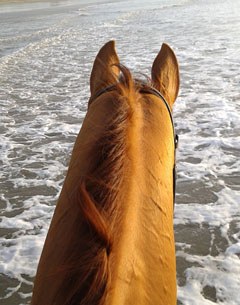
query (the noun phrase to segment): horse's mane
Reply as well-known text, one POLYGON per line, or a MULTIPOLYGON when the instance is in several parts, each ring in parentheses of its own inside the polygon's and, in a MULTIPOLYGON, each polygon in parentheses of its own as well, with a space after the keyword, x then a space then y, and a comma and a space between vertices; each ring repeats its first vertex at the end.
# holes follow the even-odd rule
POLYGON ((116 114, 106 130, 102 135, 92 146, 94 153, 91 162, 92 166, 90 171, 86 176, 82 176, 78 186, 76 190, 70 199, 74 205, 78 206, 80 218, 78 224, 79 239, 74 241, 73 245, 69 242, 70 248, 63 266, 61 266, 61 275, 64 279, 61 289, 68 293, 64 302, 61 300, 60 304, 67 305, 96 305, 103 304, 110 283, 109 258, 114 241, 112 237, 111 232, 116 224, 119 206, 121 202, 119 199, 119 190, 123 181, 127 147, 126 140, 128 125, 129 120, 133 114, 133 107, 139 97, 135 84, 130 72, 126 67, 120 66, 121 74, 121 78, 116 84, 116 89, 119 94, 116 114))

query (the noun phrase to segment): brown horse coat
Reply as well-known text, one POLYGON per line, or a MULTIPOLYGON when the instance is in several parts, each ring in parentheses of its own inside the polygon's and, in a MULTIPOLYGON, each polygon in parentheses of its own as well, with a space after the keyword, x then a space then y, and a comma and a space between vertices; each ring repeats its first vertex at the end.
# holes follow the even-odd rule
MULTIPOLYGON (((174 144, 172 124, 167 108, 159 97, 150 94, 141 94, 128 69, 120 66, 114 42, 110 40, 98 53, 93 68, 90 81, 91 97, 88 110, 74 147, 68 171, 46 240, 39 264, 33 291, 32 305, 78 305, 82 304, 129 305, 133 304, 144 305, 176 305, 176 274, 173 223, 173 188, 174 144), (115 83, 113 90, 105 92, 101 90, 115 83)), ((164 43, 152 66, 152 80, 154 87, 163 94, 171 109, 177 96, 179 87, 179 74, 177 60, 172 50, 164 43)))

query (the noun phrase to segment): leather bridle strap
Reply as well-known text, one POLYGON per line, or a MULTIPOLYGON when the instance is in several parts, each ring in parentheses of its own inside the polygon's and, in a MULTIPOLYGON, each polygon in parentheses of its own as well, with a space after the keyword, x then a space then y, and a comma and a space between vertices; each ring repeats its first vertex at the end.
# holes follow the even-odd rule
POLYGON ((112 85, 111 85, 105 88, 98 91, 92 96, 90 98, 88 104, 88 108, 91 104, 91 103, 103 94, 110 92, 116 89, 116 85, 114 84, 112 85))

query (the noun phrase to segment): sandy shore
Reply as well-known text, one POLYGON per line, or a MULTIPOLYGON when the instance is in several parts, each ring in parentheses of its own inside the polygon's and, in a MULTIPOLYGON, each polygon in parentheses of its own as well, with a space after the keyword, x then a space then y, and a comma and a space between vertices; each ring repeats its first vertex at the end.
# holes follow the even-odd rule
MULTIPOLYGON (((19 15, 20 13, 24 14, 27 12, 35 12, 34 14, 39 11, 42 10, 46 10, 51 11, 55 10, 56 12, 61 8, 68 7, 76 4, 77 1, 73 0, 74 1, 64 0, 0 0, 0 10, 1 18, 3 18, 4 14, 12 14, 10 13, 17 14, 19 15)), ((80 2, 79 0, 78 3, 80 2)))
POLYGON ((86 4, 96 2, 96 3, 101 1, 95 0, 91 0, 89 1, 85 0, 81 1, 75 0, 0 0, 0 5, 11 5, 18 4, 16 5, 32 4, 37 3, 35 4, 46 3, 44 4, 48 3, 51 5, 62 4, 66 5, 77 4, 81 5, 82 4, 86 4))
MULTIPOLYGON (((16 5, 20 7, 21 6, 29 5, 33 4, 34 5, 35 4, 39 6, 42 2, 43 3, 45 7, 47 3, 50 6, 54 6, 59 5, 59 6, 63 5, 64 6, 79 5, 79 6, 91 4, 114 2, 121 1, 121 0, 75 0, 0 0, 0 5, 7 6, 12 6, 16 5)), ((1 14, 1 10, 0 12, 1 14)))
POLYGON ((0 6, 15 6, 13 5, 21 6, 35 4, 39 4, 43 3, 45 4, 49 3, 49 5, 53 5, 60 4, 65 2, 66 4, 68 3, 72 3, 72 0, 71 2, 67 0, 0 0, 0 6))
POLYGON ((15 15, 20 13, 24 14, 28 13, 35 14, 39 13, 40 11, 44 11, 50 13, 58 13, 67 8, 70 9, 76 9, 90 5, 92 5, 104 3, 108 3, 122 1, 127 1, 125 0, 0 0, 0 10, 1 18, 5 18, 4 16, 7 12, 7 15, 11 13, 15 15))
POLYGON ((101 0, 92 0, 88 1, 86 0, 82 1, 72 0, 0 0, 0 4, 14 4, 14 3, 18 4, 36 3, 40 3, 42 2, 47 3, 45 2, 52 4, 60 3, 73 4, 87 4, 96 3, 109 2, 113 2, 115 1, 105 0, 107 1, 101 0))
POLYGON ((56 12, 61 9, 73 7, 80 7, 85 6, 89 4, 95 4, 105 2, 112 2, 108 0, 52 0, 0 0, 0 14, 11 13, 29 12, 31 11, 32 12, 42 10, 46 10, 51 11, 55 10, 56 12))
POLYGON ((27 3, 42 2, 60 2, 65 0, 53 0, 55 1, 47 0, 0 0, 0 4, 5 4, 20 3, 27 3))

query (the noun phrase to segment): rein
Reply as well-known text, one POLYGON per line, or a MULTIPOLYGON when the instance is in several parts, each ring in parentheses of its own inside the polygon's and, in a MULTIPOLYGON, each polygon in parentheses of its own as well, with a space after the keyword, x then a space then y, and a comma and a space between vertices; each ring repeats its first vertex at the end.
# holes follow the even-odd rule
MULTIPOLYGON (((158 90, 151 86, 147 86, 141 82, 137 82, 137 85, 139 85, 139 93, 144 94, 151 94, 161 99, 162 103, 163 102, 167 109, 171 120, 173 130, 174 146, 174 157, 173 178, 173 199, 174 197, 173 203, 175 203, 176 189, 176 151, 178 147, 179 137, 175 132, 174 124, 171 110, 169 105, 167 101, 162 94, 158 90)), ((88 105, 90 106, 90 105, 93 101, 99 97, 104 94, 115 90, 116 89, 116 85, 114 84, 98 91, 94 96, 90 98, 88 105)))

